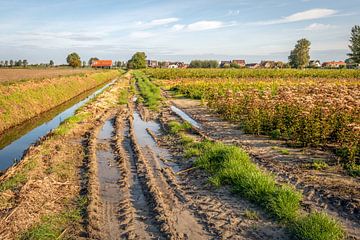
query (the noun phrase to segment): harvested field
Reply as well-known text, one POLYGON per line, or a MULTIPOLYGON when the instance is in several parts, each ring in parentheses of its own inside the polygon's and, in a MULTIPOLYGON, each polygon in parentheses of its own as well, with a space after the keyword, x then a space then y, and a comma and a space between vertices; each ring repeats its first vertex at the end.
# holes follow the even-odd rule
POLYGON ((95 71, 87 68, 83 69, 61 68, 33 69, 10 69, 0 68, 0 84, 5 82, 7 83, 25 80, 30 79, 35 79, 54 78, 64 76, 75 75, 77 74, 90 73, 95 71))

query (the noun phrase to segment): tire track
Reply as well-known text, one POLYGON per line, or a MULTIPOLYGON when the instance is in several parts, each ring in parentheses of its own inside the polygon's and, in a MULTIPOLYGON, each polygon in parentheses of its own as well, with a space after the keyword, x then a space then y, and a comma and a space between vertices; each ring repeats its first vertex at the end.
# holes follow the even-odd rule
POLYGON ((168 239, 207 239, 211 238, 210 234, 204 230, 204 227, 190 210, 189 210, 187 205, 181 203, 176 196, 171 186, 166 180, 163 174, 163 167, 153 150, 146 146, 141 145, 138 143, 136 134, 134 130, 134 119, 130 116, 130 134, 134 151, 136 155, 136 162, 139 179, 144 186, 148 195, 148 197, 153 206, 156 216, 155 218, 160 225, 164 237, 168 239))
POLYGON ((117 134, 116 145, 116 150, 118 155, 121 174, 121 179, 119 183, 122 190, 122 200, 120 204, 120 218, 122 234, 122 237, 126 239, 159 239, 160 232, 156 222, 154 221, 152 212, 147 200, 142 186, 138 177, 135 159, 135 154, 132 148, 129 134, 129 125, 128 121, 124 122, 124 116, 118 114, 116 121, 116 130, 117 134))

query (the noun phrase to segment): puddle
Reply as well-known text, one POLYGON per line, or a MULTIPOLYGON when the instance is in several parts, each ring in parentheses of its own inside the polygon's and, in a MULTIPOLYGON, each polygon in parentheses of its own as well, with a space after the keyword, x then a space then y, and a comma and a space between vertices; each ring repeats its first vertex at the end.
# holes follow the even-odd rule
POLYGON ((99 184, 100 196, 106 216, 106 225, 103 227, 106 228, 105 233, 112 239, 117 239, 120 235, 118 227, 118 220, 117 213, 118 205, 121 200, 121 195, 118 183, 120 179, 120 170, 119 170, 112 144, 113 136, 114 132, 113 119, 108 119, 105 123, 102 128, 97 137, 96 154, 97 163, 98 167, 98 178, 99 184))
POLYGON ((137 172, 136 162, 135 158, 135 154, 132 148, 129 133, 129 128, 128 123, 124 128, 123 132, 124 136, 123 145, 125 151, 129 158, 129 160, 127 163, 130 168, 131 173, 131 177, 128 182, 130 186, 130 195, 133 206, 136 211, 136 218, 135 225, 138 231, 137 235, 141 236, 141 239, 154 239, 153 235, 154 236, 159 235, 159 231, 156 226, 158 225, 152 216, 152 210, 149 205, 145 196, 146 193, 144 191, 137 172), (145 229, 147 231, 141 231, 145 229))
POLYGON ((84 95, 78 96, 82 99, 75 98, 64 104, 57 107, 50 111, 28 121, 23 124, 1 134, 0 139, 0 171, 5 170, 13 165, 15 161, 21 159, 25 150, 29 148, 29 146, 33 144, 40 138, 46 135, 50 131, 60 125, 60 123, 69 117, 73 116, 76 110, 85 104, 114 83, 115 79, 113 81, 103 86, 99 89, 89 95, 89 92, 84 95))
POLYGON ((171 110, 184 120, 188 122, 194 127, 200 129, 202 128, 201 124, 200 124, 196 121, 183 111, 180 109, 174 106, 171 106, 171 110))
POLYGON ((160 133, 160 128, 161 130, 160 124, 154 121, 143 121, 137 111, 135 111, 133 116, 134 118, 134 130, 136 139, 138 143, 142 148, 146 148, 147 147, 151 149, 157 156, 161 161, 159 161, 161 166, 161 167, 168 166, 172 168, 174 172, 176 172, 180 171, 180 167, 175 163, 171 161, 167 161, 165 160, 170 160, 172 159, 171 155, 166 149, 159 147, 155 141, 146 129, 149 129, 158 136, 160 133))

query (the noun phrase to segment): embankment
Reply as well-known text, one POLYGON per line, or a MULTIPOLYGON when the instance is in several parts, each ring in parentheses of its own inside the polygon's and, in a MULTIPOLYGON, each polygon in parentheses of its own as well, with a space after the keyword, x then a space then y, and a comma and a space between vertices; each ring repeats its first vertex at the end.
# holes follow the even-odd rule
POLYGON ((118 70, 111 70, 113 71, 108 71, 86 74, 82 74, 74 76, 67 76, 55 78, 51 78, 40 80, 29 80, 12 84, 0 85, 0 133, 7 129, 15 126, 55 107, 77 96, 82 93, 101 85, 115 78, 120 74, 118 70))

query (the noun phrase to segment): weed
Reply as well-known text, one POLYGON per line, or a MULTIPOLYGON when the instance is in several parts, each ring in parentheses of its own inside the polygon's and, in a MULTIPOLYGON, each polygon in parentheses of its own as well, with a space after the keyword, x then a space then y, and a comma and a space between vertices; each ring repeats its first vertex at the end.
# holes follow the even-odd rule
POLYGON ((176 121, 170 121, 168 124, 169 128, 169 132, 172 134, 177 134, 181 131, 185 131, 186 130, 191 129, 191 125, 188 122, 180 123, 176 121))
POLYGON ((328 168, 328 164, 323 160, 319 159, 316 159, 316 161, 315 159, 311 165, 311 168, 317 170, 322 170, 328 168))
POLYGON ((257 212, 252 210, 247 210, 249 209, 245 210, 244 215, 247 219, 254 220, 259 220, 259 216, 257 212))

